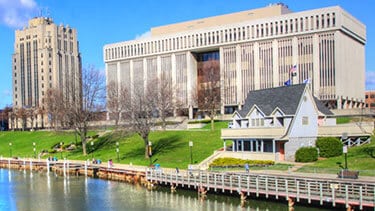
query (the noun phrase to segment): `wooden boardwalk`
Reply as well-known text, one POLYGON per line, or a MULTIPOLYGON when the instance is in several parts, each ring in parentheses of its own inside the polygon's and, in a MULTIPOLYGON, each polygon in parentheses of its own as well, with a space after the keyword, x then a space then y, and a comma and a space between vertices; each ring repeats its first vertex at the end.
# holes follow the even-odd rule
POLYGON ((375 205, 375 185, 373 181, 362 181, 346 179, 336 179, 304 177, 300 176, 250 173, 223 173, 203 171, 198 171, 191 173, 164 172, 160 170, 148 170, 146 173, 146 179, 156 183, 178 187, 196 188, 203 187, 208 191, 221 192, 226 192, 239 194, 241 192, 258 197, 263 197, 267 198, 272 197, 278 199, 292 199, 297 202, 318 203, 323 205, 331 204, 334 208, 339 204, 346 207, 355 206, 362 210, 365 208, 373 208, 375 205))
POLYGON ((8 168, 55 171, 65 176, 70 174, 83 175, 99 178, 131 182, 141 181, 141 183, 157 184, 169 186, 176 188, 180 187, 190 189, 197 189, 202 187, 209 192, 228 193, 238 197, 240 192, 253 197, 272 198, 282 200, 291 200, 303 203, 345 207, 356 207, 361 210, 375 208, 375 181, 332 178, 308 177, 299 175, 285 174, 229 172, 197 171, 183 171, 177 172, 171 169, 155 169, 143 167, 139 167, 116 164, 116 168, 109 168, 106 164, 98 165, 93 165, 86 162, 72 161, 74 162, 66 161, 52 162, 32 160, 0 159, 0 167, 4 168, 8 168))

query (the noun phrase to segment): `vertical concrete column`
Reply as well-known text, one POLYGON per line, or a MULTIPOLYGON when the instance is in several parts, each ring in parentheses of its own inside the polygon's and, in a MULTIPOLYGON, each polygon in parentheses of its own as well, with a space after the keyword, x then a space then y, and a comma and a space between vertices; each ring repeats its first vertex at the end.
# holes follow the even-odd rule
POLYGON ((186 52, 187 69, 186 72, 187 70, 186 76, 187 74, 187 81, 186 85, 188 96, 189 114, 189 118, 192 119, 193 117, 193 106, 195 106, 195 103, 193 97, 194 96, 197 89, 197 63, 190 51, 186 52))
POLYGON ((342 96, 338 96, 337 99, 337 109, 342 109, 342 96))
POLYGON ((260 43, 256 42, 254 44, 254 82, 255 90, 260 89, 260 76, 259 59, 259 44, 260 43))
POLYGON ((147 72, 148 71, 147 68, 147 62, 146 58, 143 58, 143 76, 144 80, 146 83, 144 84, 147 84, 148 79, 149 80, 147 72))
MULTIPOLYGON (((176 60, 176 55, 173 53, 171 56, 171 71, 172 83, 172 87, 177 87, 177 85, 176 81, 177 81, 176 77, 177 73, 176 60)), ((174 109, 173 114, 174 118, 175 117, 177 116, 177 112, 176 109, 174 109)), ((174 90, 173 90, 174 92, 176 91, 174 90)))
POLYGON ((273 52, 272 51, 273 57, 273 87, 278 87, 279 85, 280 77, 278 69, 279 65, 278 54, 278 43, 276 39, 275 38, 272 42, 272 46, 273 52))
POLYGON ((317 34, 314 34, 313 37, 313 76, 312 83, 313 87, 312 92, 313 90, 313 95, 319 98, 320 92, 320 74, 319 55, 319 38, 317 34))
MULTIPOLYGON (((242 71, 241 52, 241 47, 238 43, 236 46, 236 82, 237 94, 236 92, 237 100, 237 104, 239 105, 244 101, 243 97, 242 82, 243 81, 242 76, 242 71)), ((224 114, 223 112, 222 114, 224 114)))
POLYGON ((189 105, 189 119, 193 119, 193 106, 191 105, 189 105))
POLYGON ((157 77, 160 77, 161 73, 162 69, 161 71, 161 56, 157 56, 157 77))
POLYGON ((134 79, 134 75, 133 71, 134 67, 134 63, 133 60, 130 60, 129 64, 130 80, 130 90, 131 88, 130 92, 132 96, 134 93, 134 85, 135 87, 134 79))
MULTIPOLYGON (((119 62, 117 62, 117 89, 119 94, 122 85, 121 78, 122 78, 121 75, 121 63, 119 62)), ((110 120, 109 113, 108 111, 107 114, 107 120, 110 120)), ((122 118, 122 112, 120 112, 119 117, 121 121, 122 118)), ((107 78, 106 80, 108 80, 107 78)))
POLYGON ((298 46, 298 41, 297 37, 293 37, 292 40, 292 63, 293 65, 297 65, 297 72, 296 70, 297 75, 296 76, 292 76, 292 84, 298 84, 299 82, 299 64, 298 46))
POLYGON ((225 101, 224 94, 224 89, 225 85, 224 80, 225 82, 224 73, 224 58, 223 47, 220 47, 219 50, 219 57, 220 75, 220 98, 222 103, 221 104, 221 108, 220 113, 223 114, 224 114, 225 110, 224 109, 224 102, 222 101, 225 101))

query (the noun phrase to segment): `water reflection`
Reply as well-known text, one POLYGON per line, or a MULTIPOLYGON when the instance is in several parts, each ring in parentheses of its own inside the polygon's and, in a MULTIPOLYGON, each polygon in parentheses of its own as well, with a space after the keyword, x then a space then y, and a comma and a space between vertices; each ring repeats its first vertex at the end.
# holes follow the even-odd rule
MULTIPOLYGON (((220 195, 209 194, 206 200, 200 201, 195 191, 185 191, 181 189, 177 189, 177 193, 171 194, 169 188, 161 188, 157 191, 148 191, 144 188, 136 185, 131 185, 124 183, 88 178, 83 176, 79 177, 73 176, 69 177, 57 176, 53 173, 41 172, 28 173, 26 174, 22 171, 9 171, 5 169, 0 169, 0 210, 107 210, 196 210, 213 210, 217 211, 246 210, 287 210, 287 204, 249 200, 245 208, 240 207, 240 197, 231 197, 220 195)), ((305 208, 300 208, 296 207, 296 210, 308 210, 305 208)))

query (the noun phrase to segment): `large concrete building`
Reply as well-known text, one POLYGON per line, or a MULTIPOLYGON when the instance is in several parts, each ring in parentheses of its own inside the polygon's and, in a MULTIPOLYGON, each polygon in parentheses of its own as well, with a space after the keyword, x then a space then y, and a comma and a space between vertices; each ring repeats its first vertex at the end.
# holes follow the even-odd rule
MULTIPOLYGON (((37 17, 30 20, 27 27, 21 30, 16 30, 15 34, 14 53, 12 57, 13 83, 13 106, 16 112, 19 108, 30 109, 43 109, 45 98, 49 89, 60 90, 66 100, 74 102, 80 102, 81 96, 81 56, 80 56, 76 30, 68 26, 56 25, 51 18, 43 17, 37 17)), ((47 114, 43 116, 34 112, 33 122, 27 121, 19 121, 19 118, 12 118, 10 125, 13 128, 18 128, 22 126, 27 128, 42 127, 47 127, 49 123, 47 118, 47 114)))
POLYGON ((366 28, 360 21, 338 6, 317 9, 299 12, 292 12, 286 5, 278 3, 262 8, 168 25, 152 28, 150 37, 105 45, 103 51, 108 83, 113 82, 126 86, 130 91, 137 84, 145 84, 149 79, 167 72, 175 86, 178 98, 189 111, 190 118, 194 118, 194 112, 198 108, 193 96, 197 89, 206 83, 199 74, 205 73, 204 64, 213 60, 219 63, 219 75, 221 103, 221 114, 230 113, 241 108, 249 91, 283 86, 286 81, 296 84, 309 81, 313 95, 325 103, 327 107, 341 109, 359 107, 364 105, 365 75, 365 56, 366 28))

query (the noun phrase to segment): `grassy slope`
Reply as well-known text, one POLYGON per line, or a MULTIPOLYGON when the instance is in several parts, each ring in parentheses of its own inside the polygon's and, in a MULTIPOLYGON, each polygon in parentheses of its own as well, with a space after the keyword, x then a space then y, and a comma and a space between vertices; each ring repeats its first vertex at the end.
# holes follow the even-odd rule
MULTIPOLYGON (((375 176, 375 158, 373 158, 368 154, 364 153, 364 148, 375 148, 375 138, 372 136, 372 143, 361 146, 349 148, 347 155, 347 164, 349 170, 359 170, 362 172, 361 175, 368 175, 375 176)), ((346 165, 345 164, 345 159, 344 154, 340 156, 320 160, 311 164, 309 164, 300 169, 300 171, 305 172, 318 171, 321 169, 326 169, 321 171, 324 173, 337 173, 341 167, 336 163, 340 161, 342 166, 346 165)))
MULTIPOLYGON (((222 140, 220 138, 220 129, 227 126, 227 122, 217 122, 215 125, 215 131, 211 132, 209 124, 202 130, 170 131, 157 131, 150 134, 149 140, 152 142, 153 160, 157 159, 156 163, 160 164, 164 167, 173 167, 186 168, 190 161, 190 154, 189 141, 193 141, 193 162, 199 162, 209 156, 216 150, 223 146, 222 140)), ((80 160, 91 159, 92 156, 105 162, 112 158, 116 164, 117 160, 116 147, 116 141, 119 141, 120 163, 140 165, 148 165, 151 161, 144 159, 144 147, 143 140, 137 135, 121 135, 111 134, 105 135, 94 141, 93 154, 92 153, 90 144, 88 144, 88 151, 91 153, 87 156, 83 156, 81 146, 72 152, 63 152, 63 156, 73 160, 80 160)), ((36 143, 37 153, 43 149, 49 150, 55 145, 62 141, 66 144, 75 142, 75 137, 73 133, 58 133, 41 131, 29 132, 13 132, 9 131, 0 133, 0 155, 9 157, 9 142, 12 142, 12 155, 20 157, 30 157, 34 156, 32 142, 36 143)), ((52 155, 60 159, 61 153, 58 152, 52 155)))
MULTIPOLYGON (((209 123, 203 130, 169 131, 158 131, 150 133, 150 141, 152 142, 153 154, 153 160, 157 159, 156 163, 160 163, 162 167, 172 167, 186 168, 190 161, 190 154, 189 141, 194 141, 193 152, 193 162, 200 162, 213 153, 213 151, 222 147, 223 143, 220 137, 220 129, 227 127, 227 122, 217 122, 215 125, 215 131, 211 132, 209 123)), ((9 157, 9 142, 12 142, 12 155, 20 157, 33 157, 33 149, 32 142, 36 143, 37 153, 44 149, 49 150, 55 145, 62 141, 66 144, 75 142, 75 138, 74 133, 70 132, 58 133, 42 131, 28 132, 9 132, 0 132, 0 155, 9 157)), ((121 135, 111 134, 102 137, 95 141, 94 146, 94 157, 100 159, 105 162, 109 159, 113 159, 115 163, 117 162, 116 147, 116 141, 120 142, 120 163, 128 164, 132 163, 136 165, 148 165, 150 161, 144 158, 144 144, 140 137, 136 135, 121 135)), ((363 147, 375 146, 374 137, 372 143, 361 147, 356 147, 349 149, 348 158, 348 165, 349 169, 364 170, 371 170, 375 169, 375 159, 362 151, 363 147)), ((332 173, 337 171, 339 168, 336 162, 340 162, 344 165, 344 155, 332 158, 318 161, 300 170, 305 171, 309 168, 320 168, 333 169, 332 173)), ((80 160, 91 159, 92 155, 82 156, 82 150, 79 145, 78 149, 72 152, 63 152, 63 156, 72 159, 80 160)), ((58 152, 53 155, 60 159, 61 153, 58 152)), ((88 149, 91 153, 90 144, 88 149)), ((95 135, 95 132, 90 133, 95 135)))

